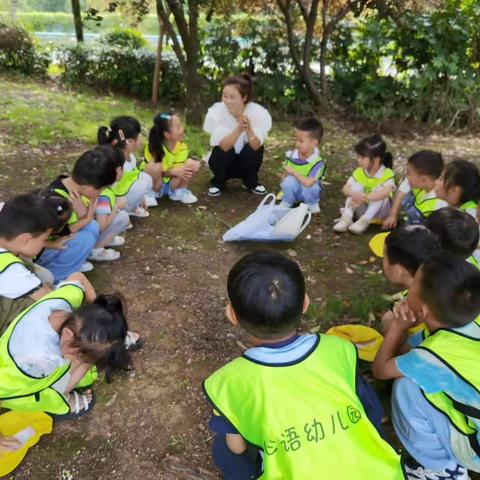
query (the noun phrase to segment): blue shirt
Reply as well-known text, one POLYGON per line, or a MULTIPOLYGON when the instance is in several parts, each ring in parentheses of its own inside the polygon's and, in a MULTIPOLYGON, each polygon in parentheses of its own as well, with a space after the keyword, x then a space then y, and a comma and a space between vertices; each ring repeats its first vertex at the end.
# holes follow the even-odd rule
MULTIPOLYGON (((267 364, 275 365, 294 362, 304 357, 315 348, 317 336, 312 334, 307 335, 296 335, 286 340, 276 343, 263 345, 249 349, 243 354, 247 358, 267 364)), ((357 366, 356 393, 362 404, 369 419, 382 436, 384 437, 381 425, 381 421, 383 416, 383 408, 376 394, 372 388, 358 372, 357 366)), ((210 420, 209 425, 210 430, 220 434, 226 434, 228 433, 239 434, 233 425, 224 417, 214 410, 214 412, 210 420)))

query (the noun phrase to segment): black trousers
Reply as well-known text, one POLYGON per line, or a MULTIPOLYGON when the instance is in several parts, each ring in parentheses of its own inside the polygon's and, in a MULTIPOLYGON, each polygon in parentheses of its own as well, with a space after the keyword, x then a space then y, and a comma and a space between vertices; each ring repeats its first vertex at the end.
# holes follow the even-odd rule
POLYGON ((253 150, 247 143, 238 155, 233 148, 228 151, 224 151, 216 145, 213 149, 209 161, 209 165, 214 175, 211 181, 211 186, 224 190, 228 179, 234 178, 238 178, 242 179, 245 186, 252 189, 258 185, 258 172, 262 164, 264 148, 262 145, 258 150, 253 150))

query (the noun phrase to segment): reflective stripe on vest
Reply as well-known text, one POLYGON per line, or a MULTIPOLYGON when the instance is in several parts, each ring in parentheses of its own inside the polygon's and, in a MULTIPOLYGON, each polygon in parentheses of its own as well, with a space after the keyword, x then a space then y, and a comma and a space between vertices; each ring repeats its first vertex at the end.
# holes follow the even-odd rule
POLYGON ((373 190, 387 182, 389 180, 394 179, 394 172, 389 168, 385 168, 383 175, 379 178, 373 177, 368 176, 363 169, 359 167, 353 172, 352 176, 355 181, 359 184, 363 186, 366 193, 371 193, 373 190))
MULTIPOLYGON (((324 162, 321 156, 318 156, 314 161, 308 162, 303 161, 297 158, 298 159, 287 157, 286 165, 289 166, 301 175, 305 177, 309 177, 310 172, 319 164, 324 162)), ((317 181, 320 181, 324 174, 325 170, 325 164, 320 169, 317 181)))
POLYGON ((224 416, 248 442, 263 450, 264 472, 260 479, 299 479, 316 478, 319 472, 335 472, 335 478, 355 480, 370 478, 398 480, 404 478, 400 458, 389 444, 383 440, 368 419, 355 390, 357 356, 355 347, 350 343, 337 337, 320 335, 312 351, 295 363, 278 365, 262 364, 244 357, 234 360, 217 371, 204 381, 204 391, 214 408, 224 416))
POLYGON ((82 304, 84 297, 84 291, 77 285, 70 284, 64 286, 57 290, 51 292, 19 314, 0 338, 0 400, 14 399, 33 395, 49 387, 54 384, 67 373, 70 368, 69 364, 59 367, 47 377, 37 378, 31 376, 21 370, 10 355, 9 346, 10 341, 13 331, 25 315, 38 305, 43 302, 53 299, 59 299, 64 300, 70 304, 72 310, 78 309, 82 304))
POLYGON ((110 206, 112 212, 115 211, 116 201, 116 196, 113 190, 109 187, 107 187, 102 191, 100 195, 108 198, 110 206))
MULTIPOLYGON (((467 385, 475 391, 480 399, 480 377, 477 372, 480 359, 480 340, 452 330, 440 329, 426 338, 418 348, 429 352, 467 385)), ((441 392, 430 394, 424 392, 424 396, 433 406, 446 415, 452 425, 461 433, 468 437, 471 446, 475 453, 480 456, 479 434, 480 418, 480 410, 470 405, 462 404, 460 400, 455 398, 454 392, 441 392)), ((477 322, 478 318, 473 322, 480 334, 480 327, 477 322)))
POLYGON ((25 265, 23 261, 10 252, 6 251, 2 252, 0 252, 0 274, 4 272, 9 267, 14 264, 20 264, 25 265))

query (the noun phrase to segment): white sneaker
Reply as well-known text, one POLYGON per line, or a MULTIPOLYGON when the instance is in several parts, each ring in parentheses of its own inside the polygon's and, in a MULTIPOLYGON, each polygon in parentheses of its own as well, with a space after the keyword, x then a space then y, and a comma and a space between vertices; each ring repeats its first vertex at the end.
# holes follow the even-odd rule
POLYGON ((282 200, 279 204, 280 207, 285 208, 291 208, 292 206, 292 205, 284 200, 282 200))
POLYGON ((220 196, 222 192, 221 191, 220 189, 214 186, 210 186, 208 190, 208 196, 215 197, 220 196))
POLYGON ((353 223, 353 219, 350 217, 346 215, 342 214, 342 215, 335 225, 334 224, 333 230, 338 233, 342 233, 347 232, 349 226, 353 223))
POLYGON ((138 207, 128 212, 129 216, 133 216, 137 217, 144 218, 148 217, 150 214, 145 208, 141 207, 138 207))
POLYGON ((315 203, 313 204, 309 204, 308 207, 309 211, 313 214, 321 213, 319 212, 321 211, 320 208, 319 203, 315 203))
POLYGON ((125 243, 125 238, 119 235, 116 235, 109 244, 105 245, 108 247, 119 247, 124 245, 125 243))
POLYGON ((451 470, 447 469, 439 471, 430 470, 420 466, 416 468, 412 468, 405 464, 405 471, 407 475, 407 480, 470 480, 467 469, 458 465, 456 470, 451 470))
POLYGON ((112 261, 116 260, 120 258, 120 252, 107 248, 96 248, 98 249, 93 249, 89 257, 88 256, 89 260, 97 261, 101 262, 102 261, 112 261))
POLYGON ((263 185, 259 184, 255 187, 253 188, 249 188, 245 185, 243 183, 242 187, 246 190, 248 190, 255 194, 262 196, 266 194, 267 192, 266 188, 263 185))
POLYGON ((90 262, 86 261, 80 266, 79 271, 79 272, 84 273, 92 271, 94 268, 93 264, 90 262))
POLYGON ((153 207, 157 207, 158 205, 158 203, 155 197, 152 193, 149 193, 144 195, 144 199, 146 206, 150 208, 153 207))
POLYGON ((364 216, 361 216, 356 222, 352 224, 348 227, 348 231, 354 234, 361 234, 365 232, 368 228, 371 222, 372 221, 364 216))
POLYGON ((133 228, 133 224, 130 222, 126 229, 129 230, 133 228))
POLYGON ((184 204, 190 204, 195 203, 199 200, 198 199, 195 195, 193 195, 191 191, 185 188, 180 188, 182 189, 177 189, 170 193, 170 194, 169 198, 173 201, 179 201, 184 204))

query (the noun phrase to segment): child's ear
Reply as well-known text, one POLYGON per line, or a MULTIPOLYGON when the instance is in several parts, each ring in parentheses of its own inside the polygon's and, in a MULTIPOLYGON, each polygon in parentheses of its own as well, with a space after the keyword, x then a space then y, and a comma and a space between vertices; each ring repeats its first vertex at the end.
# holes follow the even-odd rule
POLYGON ((74 334, 72 330, 70 328, 66 327, 62 329, 61 334, 61 338, 65 340, 71 340, 74 338, 74 334))
POLYGON ((238 320, 231 304, 232 303, 229 303, 226 308, 226 316, 230 323, 235 326, 238 326, 239 324, 238 320))
POLYGON ((308 308, 310 304, 310 299, 307 293, 306 292, 304 299, 303 308, 302 313, 305 314, 308 309, 308 308))
POLYGON ((16 242, 17 242, 22 245, 22 246, 27 244, 33 237, 31 233, 28 233, 26 232, 19 235, 15 238, 16 242))

